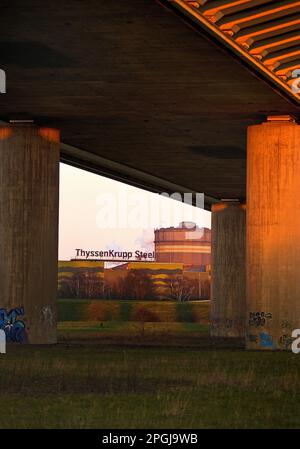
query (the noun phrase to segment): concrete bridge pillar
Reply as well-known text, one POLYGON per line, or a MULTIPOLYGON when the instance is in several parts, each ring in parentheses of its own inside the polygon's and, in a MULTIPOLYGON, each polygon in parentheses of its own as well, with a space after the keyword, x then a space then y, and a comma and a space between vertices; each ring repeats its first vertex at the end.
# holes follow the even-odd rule
POLYGON ((0 128, 0 285, 1 289, 0 302, 0 329, 5 331, 7 340, 20 343, 49 344, 56 342, 56 306, 57 284, 59 173, 59 131, 25 124, 0 128))
POLYGON ((291 336, 292 330, 300 327, 300 128, 290 117, 274 118, 260 125, 250 126, 248 130, 247 179, 247 255, 246 259, 247 283, 247 319, 246 348, 259 350, 289 349, 292 341, 291 336))
POLYGON ((211 336, 220 337, 244 337, 245 333, 246 305, 245 284, 245 245, 246 223, 246 209, 245 205, 238 202, 221 202, 212 206, 212 251, 211 308, 211 336))

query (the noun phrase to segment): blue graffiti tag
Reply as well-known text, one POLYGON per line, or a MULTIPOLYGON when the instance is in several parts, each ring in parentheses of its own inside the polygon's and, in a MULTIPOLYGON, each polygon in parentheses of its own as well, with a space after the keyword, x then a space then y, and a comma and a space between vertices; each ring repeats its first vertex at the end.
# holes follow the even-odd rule
POLYGON ((7 342, 12 342, 23 343, 27 341, 27 337, 25 323, 17 318, 24 315, 24 309, 25 308, 22 307, 13 309, 8 312, 3 308, 0 309, 0 329, 5 331, 7 342))
POLYGON ((273 338, 267 333, 263 332, 259 334, 260 340, 260 346, 263 347, 273 347, 273 338))

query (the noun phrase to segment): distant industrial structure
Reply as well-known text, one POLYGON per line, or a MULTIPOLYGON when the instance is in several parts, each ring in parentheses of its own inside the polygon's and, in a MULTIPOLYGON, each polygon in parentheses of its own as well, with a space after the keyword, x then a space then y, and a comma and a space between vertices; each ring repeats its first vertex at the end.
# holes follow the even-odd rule
POLYGON ((120 254, 127 254, 127 261, 125 257, 118 260, 119 254, 113 253, 110 259, 106 259, 107 254, 100 251, 94 251, 82 252, 89 257, 85 259, 75 259, 59 262, 58 287, 58 297, 92 297, 97 298, 102 297, 116 299, 132 298, 137 299, 173 299, 181 301, 192 299, 210 299, 211 230, 207 228, 201 228, 192 222, 181 222, 178 227, 161 228, 154 231, 154 240, 155 250, 152 254, 153 260, 148 260, 135 256, 137 260, 132 260, 134 252, 125 252, 120 254), (112 267, 107 267, 107 262, 124 262, 112 267), (104 254, 102 259, 88 258, 104 254))
POLYGON ((163 263, 182 263, 185 270, 200 271, 209 271, 211 262, 211 230, 207 228, 200 228, 194 222, 180 222, 179 227, 174 227, 162 228, 155 230, 155 254, 156 262, 163 263))
POLYGON ((59 261, 58 268, 58 298, 91 298, 150 300, 168 300, 184 301, 210 298, 210 272, 186 271, 182 263, 163 263, 138 261, 125 263, 111 268, 105 268, 103 261, 89 260, 74 260, 70 261, 59 261))

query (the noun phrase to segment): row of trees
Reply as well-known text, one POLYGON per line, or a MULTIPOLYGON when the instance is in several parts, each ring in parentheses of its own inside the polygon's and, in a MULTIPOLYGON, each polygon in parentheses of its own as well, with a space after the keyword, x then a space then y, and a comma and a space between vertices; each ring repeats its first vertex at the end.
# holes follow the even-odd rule
MULTIPOLYGON (((91 299, 95 298, 118 299, 125 299, 142 300, 157 299, 159 295, 153 280, 148 274, 141 272, 129 271, 124 277, 120 277, 117 281, 104 282, 96 273, 75 273, 72 277, 61 280, 59 288, 59 298, 84 298, 91 299)), ((194 299, 208 299, 210 294, 210 283, 207 279, 200 283, 197 279, 187 279, 182 276, 175 276, 165 282, 163 298, 182 302, 194 299)))
POLYGON ((95 273, 89 272, 81 272, 67 278, 62 279, 59 284, 58 293, 59 298, 100 298, 104 297, 104 283, 102 279, 95 273))

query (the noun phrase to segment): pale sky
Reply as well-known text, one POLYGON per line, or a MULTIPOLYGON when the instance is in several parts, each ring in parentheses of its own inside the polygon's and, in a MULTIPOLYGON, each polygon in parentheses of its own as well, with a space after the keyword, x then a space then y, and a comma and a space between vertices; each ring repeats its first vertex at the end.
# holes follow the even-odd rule
POLYGON ((76 256, 75 249, 103 251, 109 249, 115 249, 127 251, 143 250, 148 251, 153 251, 154 228, 173 226, 178 226, 180 221, 193 221, 200 227, 211 227, 211 221, 210 212, 134 187, 60 163, 60 189, 59 260, 68 260, 76 256))

